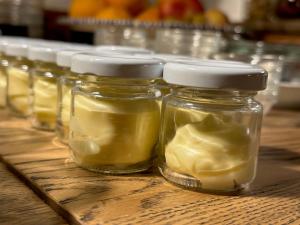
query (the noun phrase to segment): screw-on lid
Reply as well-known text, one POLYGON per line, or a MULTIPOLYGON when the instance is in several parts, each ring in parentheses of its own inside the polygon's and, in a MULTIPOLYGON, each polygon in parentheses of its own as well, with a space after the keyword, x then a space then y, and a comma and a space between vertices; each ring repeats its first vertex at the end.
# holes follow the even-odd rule
POLYGON ((20 42, 22 42, 20 41, 24 39, 18 37, 2 36, 1 36, 0 39, 0 52, 4 52, 5 51, 5 47, 10 43, 16 43, 20 42))
POLYGON ((104 45, 102 46, 98 46, 94 49, 97 51, 101 52, 108 51, 112 51, 121 54, 132 54, 130 55, 139 54, 153 54, 154 52, 150 50, 142 48, 133 47, 127 46, 122 46, 108 45, 104 45))
POLYGON ((28 53, 28 49, 29 45, 21 42, 19 43, 9 43, 5 46, 5 50, 4 51, 6 55, 10 56, 14 56, 27 57, 28 53))
POLYGON ((163 79, 168 83, 178 85, 214 89, 218 89, 222 88, 226 89, 247 90, 257 91, 262 90, 266 88, 267 78, 267 72, 261 68, 249 65, 249 67, 242 68, 231 64, 226 66, 218 65, 220 66, 210 65, 203 65, 195 63, 167 63, 164 68, 163 75, 163 79))
POLYGON ((75 54, 72 59, 71 71, 83 74, 87 73, 91 73, 100 76, 111 76, 133 78, 150 78, 161 77, 163 68, 163 64, 159 59, 145 58, 137 58, 128 56, 124 57, 115 55, 113 57, 88 54, 75 54))
POLYGON ((57 65, 70 68, 71 66, 72 57, 76 54, 82 53, 83 54, 88 54, 98 56, 114 57, 115 56, 117 57, 121 55, 121 57, 127 57, 125 56, 132 57, 131 55, 126 55, 122 54, 112 51, 107 51, 101 52, 97 51, 96 52, 94 48, 89 48, 85 47, 77 49, 77 46, 71 46, 74 48, 70 49, 67 49, 60 51, 57 52, 57 57, 56 61, 57 65))
POLYGON ((56 61, 57 65, 70 68, 71 67, 71 63, 72 57, 76 54, 83 53, 87 53, 91 51, 93 52, 93 48, 91 46, 85 45, 79 46, 81 45, 69 45, 71 46, 63 50, 57 52, 56 59, 56 61))
POLYGON ((47 46, 35 46, 29 47, 28 56, 29 59, 32 60, 37 60, 47 62, 55 63, 56 61, 56 56, 57 52, 62 50, 65 48, 61 48, 56 46, 49 46, 45 45, 47 46))
POLYGON ((72 58, 75 54, 84 53, 84 51, 82 50, 64 50, 57 52, 57 54, 56 61, 57 65, 64 67, 66 67, 70 68, 71 66, 72 58))

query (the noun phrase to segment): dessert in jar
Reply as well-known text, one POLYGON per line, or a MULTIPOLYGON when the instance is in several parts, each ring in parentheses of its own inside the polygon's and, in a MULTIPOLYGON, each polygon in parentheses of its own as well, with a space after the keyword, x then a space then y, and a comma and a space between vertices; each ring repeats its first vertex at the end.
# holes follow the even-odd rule
POLYGON ((162 175, 170 182, 196 190, 212 192, 233 192, 247 188, 255 177, 262 116, 262 105, 255 101, 254 97, 258 91, 265 89, 267 80, 267 72, 255 66, 241 67, 230 64, 226 66, 215 61, 216 65, 202 65, 198 63, 169 63, 165 65, 163 77, 166 82, 173 86, 171 94, 164 98, 162 108, 162 121, 159 148, 159 169, 162 175))
POLYGON ((83 82, 75 86, 72 92, 72 96, 69 143, 72 150, 72 156, 75 162, 80 166, 90 170, 105 173, 117 174, 132 173, 146 170, 151 167, 158 138, 160 122, 160 108, 159 101, 161 97, 161 93, 153 84, 153 80, 162 75, 163 65, 160 60, 124 57, 111 57, 95 56, 84 54, 77 54, 72 59, 71 71, 83 76, 88 75, 100 78, 94 82, 83 82))
POLYGON ((7 94, 7 82, 6 69, 8 65, 8 60, 10 57, 5 54, 5 48, 8 44, 9 43, 13 42, 17 42, 21 40, 20 38, 8 37, 0 37, 0 108, 4 108, 6 106, 7 94))
POLYGON ((31 75, 32 75, 32 112, 31 119, 33 127, 39 129, 53 131, 55 128, 56 123, 57 105, 57 79, 63 74, 63 70, 56 65, 56 55, 58 51, 63 50, 55 46, 51 47, 50 45, 48 46, 35 46, 29 48, 29 59, 33 61, 34 65, 31 75))
POLYGON ((5 54, 9 57, 9 65, 6 70, 7 74, 7 102, 10 112, 17 116, 24 117, 29 116, 30 112, 30 70, 32 67, 32 62, 27 59, 28 51, 28 44, 22 43, 10 43, 5 48, 5 54))
POLYGON ((75 50, 64 50, 58 52, 56 61, 57 65, 61 67, 63 71, 62 77, 59 77, 58 84, 58 104, 56 124, 56 134, 60 140, 64 143, 68 143, 69 130, 69 126, 71 106, 71 90, 76 84, 81 82, 79 74, 73 73, 70 69, 72 56, 79 53, 83 51, 75 50))
MULTIPOLYGON (((118 56, 123 55, 123 53, 118 53, 116 50, 112 51, 95 51, 95 49, 85 47, 82 47, 81 50, 65 50, 57 52, 57 59, 56 61, 58 66, 62 67, 64 74, 59 78, 58 87, 58 107, 56 127, 56 133, 60 140, 64 143, 68 143, 69 129, 69 125, 71 106, 71 89, 77 84, 83 81, 83 80, 88 81, 95 81, 100 78, 96 76, 80 76, 79 74, 75 73, 70 70, 72 57, 76 54, 90 52, 90 54, 102 56, 118 56)), ((133 57, 128 55, 124 55, 124 57, 133 57)), ((129 52, 129 49, 126 50, 129 52)))

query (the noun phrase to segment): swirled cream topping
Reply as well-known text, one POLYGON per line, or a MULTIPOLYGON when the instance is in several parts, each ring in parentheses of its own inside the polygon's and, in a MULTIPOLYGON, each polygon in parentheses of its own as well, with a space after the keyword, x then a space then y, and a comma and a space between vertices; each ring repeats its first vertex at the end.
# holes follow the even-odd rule
POLYGON ((34 105, 33 110, 36 117, 40 122, 50 123, 53 127, 54 125, 56 120, 57 108, 57 86, 56 82, 52 82, 39 78, 38 77, 34 83, 34 105))
POLYGON ((75 111, 70 120, 70 136, 69 143, 73 151, 76 161, 82 165, 89 167, 105 165, 125 165, 139 163, 151 159, 154 148, 157 142, 160 120, 160 108, 158 103, 154 100, 147 100, 143 99, 131 100, 122 99, 116 100, 101 100, 76 94, 75 99, 75 111))
POLYGON ((166 163, 168 167, 176 172, 192 176, 199 179, 204 189, 219 190, 226 190, 234 188, 235 185, 247 183, 252 179, 255 172, 255 158, 250 156, 249 150, 250 146, 250 139, 246 127, 231 120, 227 116, 195 111, 188 112, 188 110, 179 110, 174 116, 177 126, 175 135, 165 147, 165 151, 166 163))

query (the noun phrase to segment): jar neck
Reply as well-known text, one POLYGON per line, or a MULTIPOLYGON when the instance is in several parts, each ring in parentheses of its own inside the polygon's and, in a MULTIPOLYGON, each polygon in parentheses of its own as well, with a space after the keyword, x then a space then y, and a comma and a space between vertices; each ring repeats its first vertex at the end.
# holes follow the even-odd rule
POLYGON ((213 101, 217 102, 230 103, 245 104, 249 102, 250 101, 254 101, 254 96, 258 93, 254 91, 227 90, 213 89, 194 88, 196 87, 190 88, 192 87, 175 87, 171 89, 171 94, 176 97, 184 99, 192 99, 195 101, 213 101))
POLYGON ((32 61, 31 61, 24 57, 20 56, 15 56, 17 57, 12 57, 10 61, 10 64, 13 66, 19 66, 23 67, 24 66, 30 68, 34 65, 33 64, 32 61))
POLYGON ((60 76, 64 73, 62 69, 54 63, 52 62, 35 61, 34 64, 34 68, 35 70, 43 73, 48 73, 53 75, 51 76, 60 76))
POLYGON ((91 74, 79 74, 80 79, 81 79, 88 82, 92 82, 104 84, 118 85, 133 86, 137 85, 140 86, 144 86, 155 85, 155 78, 143 78, 145 79, 137 78, 129 78, 115 77, 103 76, 99 76, 91 74))

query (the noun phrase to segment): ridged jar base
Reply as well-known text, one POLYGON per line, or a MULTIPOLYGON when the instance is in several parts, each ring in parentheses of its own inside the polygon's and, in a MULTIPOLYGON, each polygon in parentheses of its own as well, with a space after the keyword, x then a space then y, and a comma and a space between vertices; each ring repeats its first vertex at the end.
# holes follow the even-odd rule
POLYGON ((194 191, 206 193, 218 194, 223 195, 232 195, 239 194, 249 189, 249 183, 245 184, 236 184, 234 185, 230 188, 225 188, 221 190, 217 189, 213 189, 203 188, 203 184, 202 184, 201 180, 198 179, 194 177, 187 175, 178 173, 167 167, 167 165, 160 165, 158 168, 163 177, 168 181, 173 184, 180 187, 194 191))

